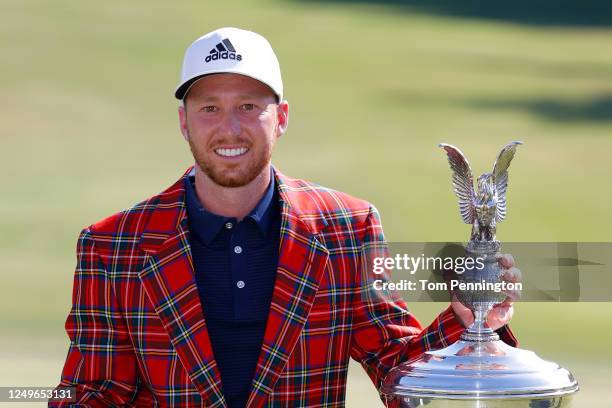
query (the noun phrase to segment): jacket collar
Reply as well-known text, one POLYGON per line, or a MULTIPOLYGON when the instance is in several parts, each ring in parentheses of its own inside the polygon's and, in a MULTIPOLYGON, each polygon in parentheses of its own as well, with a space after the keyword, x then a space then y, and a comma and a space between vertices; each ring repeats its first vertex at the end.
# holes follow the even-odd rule
MULTIPOLYGON (((170 338, 180 360, 192 381, 206 402, 206 406, 225 407, 226 403, 221 391, 221 378, 214 357, 197 289, 189 239, 189 232, 185 201, 185 179, 193 168, 190 168, 178 181, 147 204, 152 209, 140 240, 141 247, 147 254, 145 266, 139 273, 144 289, 170 338)), ((329 253, 317 236, 327 224, 313 190, 302 181, 286 177, 273 167, 275 180, 279 195, 281 218, 279 260, 272 298, 260 354, 254 375, 248 406, 259 406, 264 404, 285 366, 298 339, 311 308, 329 253)))
MULTIPOLYGON (((195 173, 192 165, 176 182, 153 199, 148 205, 152 210, 141 238, 141 246, 146 252, 153 253, 171 236, 177 234, 183 225, 184 229, 188 230, 186 207, 185 179, 195 173)), ((272 166, 277 191, 278 189, 281 213, 301 224, 309 235, 316 235, 328 225, 313 191, 301 180, 292 178, 283 174, 272 166)))

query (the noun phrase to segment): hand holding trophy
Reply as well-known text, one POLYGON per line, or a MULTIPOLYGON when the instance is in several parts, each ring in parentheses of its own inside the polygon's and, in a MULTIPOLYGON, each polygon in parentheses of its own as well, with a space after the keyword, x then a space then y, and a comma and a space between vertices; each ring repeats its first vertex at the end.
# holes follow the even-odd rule
MULTIPOLYGON (((493 330, 497 330, 510 322, 514 313, 513 302, 520 298, 520 291, 515 289, 509 289, 504 291, 507 297, 503 302, 495 305, 488 313, 486 320, 486 325, 493 330)), ((503 281, 513 284, 520 283, 522 279, 522 275, 520 270, 515 265, 513 256, 509 254, 505 254, 498 257, 498 262, 502 270, 500 277, 503 281)), ((462 304, 458 299, 456 294, 453 292, 451 305, 455 314, 465 328, 470 327, 474 321, 474 315, 471 309, 462 304)))

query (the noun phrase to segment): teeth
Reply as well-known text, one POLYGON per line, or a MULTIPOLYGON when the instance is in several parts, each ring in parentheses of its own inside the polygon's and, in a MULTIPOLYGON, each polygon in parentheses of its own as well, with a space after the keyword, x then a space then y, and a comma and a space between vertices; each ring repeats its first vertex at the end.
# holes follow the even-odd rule
POLYGON ((244 154, 248 151, 248 148, 244 147, 240 148, 235 148, 229 149, 223 148, 215 149, 215 152, 221 156, 230 157, 238 156, 244 154))

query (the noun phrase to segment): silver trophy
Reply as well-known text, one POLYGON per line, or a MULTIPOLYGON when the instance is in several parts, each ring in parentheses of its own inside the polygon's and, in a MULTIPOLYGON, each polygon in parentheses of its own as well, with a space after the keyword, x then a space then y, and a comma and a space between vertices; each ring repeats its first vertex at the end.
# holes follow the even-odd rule
POLYGON ((557 364, 543 360, 533 352, 512 347, 501 341, 498 335, 485 325, 488 312, 496 305, 504 301, 507 294, 489 288, 502 281, 500 268, 497 259, 501 245, 496 239, 496 225, 506 217, 506 193, 508 182, 508 168, 517 148, 523 142, 512 142, 503 148, 498 156, 491 173, 484 173, 477 180, 477 191, 474 190, 472 172, 465 156, 458 148, 447 144, 439 145, 446 151, 453 174, 452 179, 454 190, 459 200, 460 213, 465 223, 472 225, 472 233, 466 249, 466 258, 480 258, 484 266, 479 269, 475 267, 455 276, 462 283, 481 283, 482 290, 458 290, 454 292, 460 302, 474 312, 475 321, 462 335, 459 341, 445 348, 427 352, 417 359, 398 365, 389 372, 382 385, 380 391, 388 407, 398 408, 437 407, 469 407, 490 408, 523 407, 538 408, 569 407, 573 395, 578 389, 578 385, 571 373, 557 364))

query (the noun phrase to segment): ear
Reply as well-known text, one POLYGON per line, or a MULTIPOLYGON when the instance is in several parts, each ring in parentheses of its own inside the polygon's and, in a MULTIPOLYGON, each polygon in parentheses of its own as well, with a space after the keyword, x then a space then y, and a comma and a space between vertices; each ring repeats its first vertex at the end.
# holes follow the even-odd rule
POLYGON ((187 125, 187 115, 186 108, 183 102, 181 104, 178 109, 179 119, 180 129, 183 136, 186 141, 188 141, 189 137, 189 135, 187 125))
POLYGON ((278 133, 277 137, 280 137, 286 130, 288 126, 289 110, 289 105, 287 101, 283 99, 277 106, 278 133))

